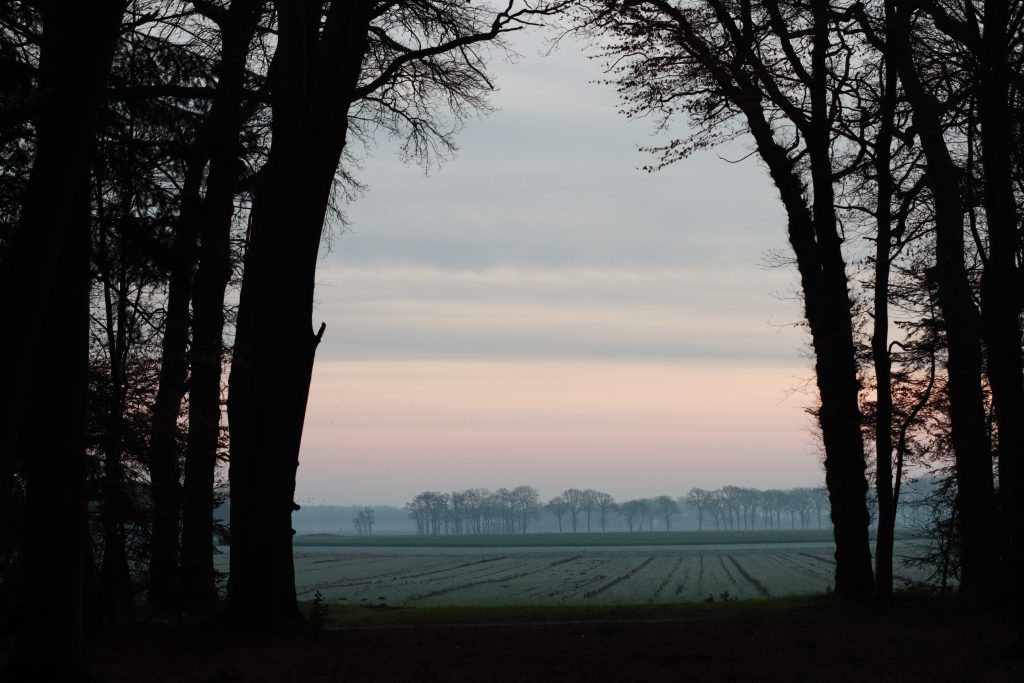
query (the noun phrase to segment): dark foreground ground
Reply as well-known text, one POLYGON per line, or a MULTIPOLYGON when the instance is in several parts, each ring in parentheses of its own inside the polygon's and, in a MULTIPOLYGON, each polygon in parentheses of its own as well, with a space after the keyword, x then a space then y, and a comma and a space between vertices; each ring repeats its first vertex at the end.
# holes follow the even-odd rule
POLYGON ((776 603, 769 601, 672 607, 559 611, 461 610, 340 617, 349 624, 284 638, 230 636, 214 626, 170 626, 141 622, 97 638, 91 646, 93 671, 101 681, 192 682, 289 681, 309 683, 328 681, 469 681, 491 683, 503 681, 865 681, 1024 681, 1024 668, 1016 668, 1007 656, 1013 639, 1010 620, 951 600, 913 599, 888 612, 851 608, 822 598, 776 603))

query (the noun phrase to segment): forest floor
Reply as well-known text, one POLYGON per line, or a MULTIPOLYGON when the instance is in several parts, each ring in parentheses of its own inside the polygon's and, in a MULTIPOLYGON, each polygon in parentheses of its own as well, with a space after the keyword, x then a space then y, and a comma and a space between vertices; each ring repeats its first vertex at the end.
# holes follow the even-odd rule
MULTIPOLYGON (((330 618, 327 626, 288 637, 233 636, 210 624, 170 625, 149 621, 132 623, 95 638, 90 645, 90 662, 98 681, 164 683, 375 681, 469 681, 491 683, 507 681, 781 681, 1024 681, 1024 669, 1007 657, 1014 639, 1012 619, 982 610, 956 598, 903 597, 892 611, 854 607, 827 597, 683 605, 527 610, 498 608, 413 610, 403 615, 364 609, 365 616, 330 618)), ((0 666, 6 657, 10 642, 0 641, 0 666)))

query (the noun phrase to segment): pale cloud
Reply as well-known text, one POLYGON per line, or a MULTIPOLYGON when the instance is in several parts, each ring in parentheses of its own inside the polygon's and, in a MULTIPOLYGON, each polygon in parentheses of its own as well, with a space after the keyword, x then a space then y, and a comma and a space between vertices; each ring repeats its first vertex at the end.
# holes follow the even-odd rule
POLYGON ((499 268, 475 271, 455 271, 424 267, 362 267, 329 267, 319 273, 317 317, 329 326, 320 354, 327 357, 502 356, 656 358, 757 360, 768 363, 793 361, 803 333, 788 323, 799 319, 799 302, 778 296, 792 288, 792 276, 784 272, 731 269, 643 270, 580 268, 499 268))
POLYGON ((382 143, 358 174, 370 190, 347 210, 350 231, 334 241, 330 262, 427 264, 456 269, 497 267, 507 265, 672 267, 713 264, 754 269, 766 250, 786 248, 785 224, 777 193, 756 157, 728 164, 722 158, 737 160, 749 155, 749 143, 741 140, 720 149, 704 151, 654 174, 640 169, 656 159, 637 148, 664 143, 683 132, 682 125, 656 133, 651 120, 627 121, 620 113, 611 87, 592 82, 604 76, 596 63, 583 57, 570 43, 549 57, 535 56, 543 43, 526 35, 525 59, 513 66, 496 62, 498 90, 493 97, 496 113, 470 122, 458 138, 460 149, 455 159, 426 175, 421 168, 403 165, 393 154, 393 145, 382 143))

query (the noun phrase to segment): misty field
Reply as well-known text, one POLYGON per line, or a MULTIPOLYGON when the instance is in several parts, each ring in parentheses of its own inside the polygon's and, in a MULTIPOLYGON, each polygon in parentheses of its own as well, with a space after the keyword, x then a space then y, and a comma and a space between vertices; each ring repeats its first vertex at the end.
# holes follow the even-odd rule
MULTIPOLYGON (((375 538, 372 545, 330 545, 327 538, 298 541, 295 553, 296 586, 300 600, 312 600, 317 590, 328 602, 352 605, 398 607, 464 605, 640 604, 732 599, 823 593, 829 591, 833 580, 833 544, 821 541, 769 542, 708 543, 684 545, 575 545, 588 539, 578 536, 562 546, 551 545, 560 537, 552 534, 541 544, 530 546, 451 546, 417 545, 415 538, 397 539, 375 538)), ((903 586, 925 579, 923 570, 905 567, 901 560, 921 553, 921 541, 897 540, 896 585, 903 586)))

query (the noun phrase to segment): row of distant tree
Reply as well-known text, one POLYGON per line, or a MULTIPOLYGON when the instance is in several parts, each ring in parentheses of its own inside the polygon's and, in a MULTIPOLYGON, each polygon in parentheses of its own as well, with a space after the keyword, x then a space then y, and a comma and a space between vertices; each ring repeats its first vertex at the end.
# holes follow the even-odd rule
POLYGON ((830 506, 824 488, 760 489, 726 486, 711 490, 693 488, 684 497, 663 496, 618 501, 609 493, 590 489, 571 488, 543 503, 534 486, 520 486, 513 489, 501 488, 496 491, 474 488, 448 493, 433 491, 422 492, 406 505, 418 533, 428 535, 497 534, 526 533, 545 512, 556 520, 558 531, 606 531, 614 517, 630 531, 671 530, 676 519, 688 508, 696 514, 698 529, 710 528, 732 530, 825 527, 830 506))
MULTIPOLYGON (((680 517, 699 530, 757 530, 827 528, 831 527, 829 498, 826 487, 798 487, 786 489, 762 489, 727 485, 716 489, 692 488, 682 497, 664 495, 618 502, 611 494, 591 489, 570 488, 544 503, 533 486, 497 489, 473 488, 449 493, 434 491, 421 492, 405 506, 418 534, 437 535, 524 533, 530 530, 549 530, 553 519, 559 532, 591 531, 626 528, 630 531, 672 530, 680 517)), ((933 476, 908 481, 897 525, 926 531, 935 518, 949 513, 949 501, 941 497, 940 481, 933 476)), ((877 524, 878 502, 869 495, 868 506, 872 524, 877 524)), ((352 522, 357 533, 367 533, 358 521, 366 513, 361 511, 352 522)))

